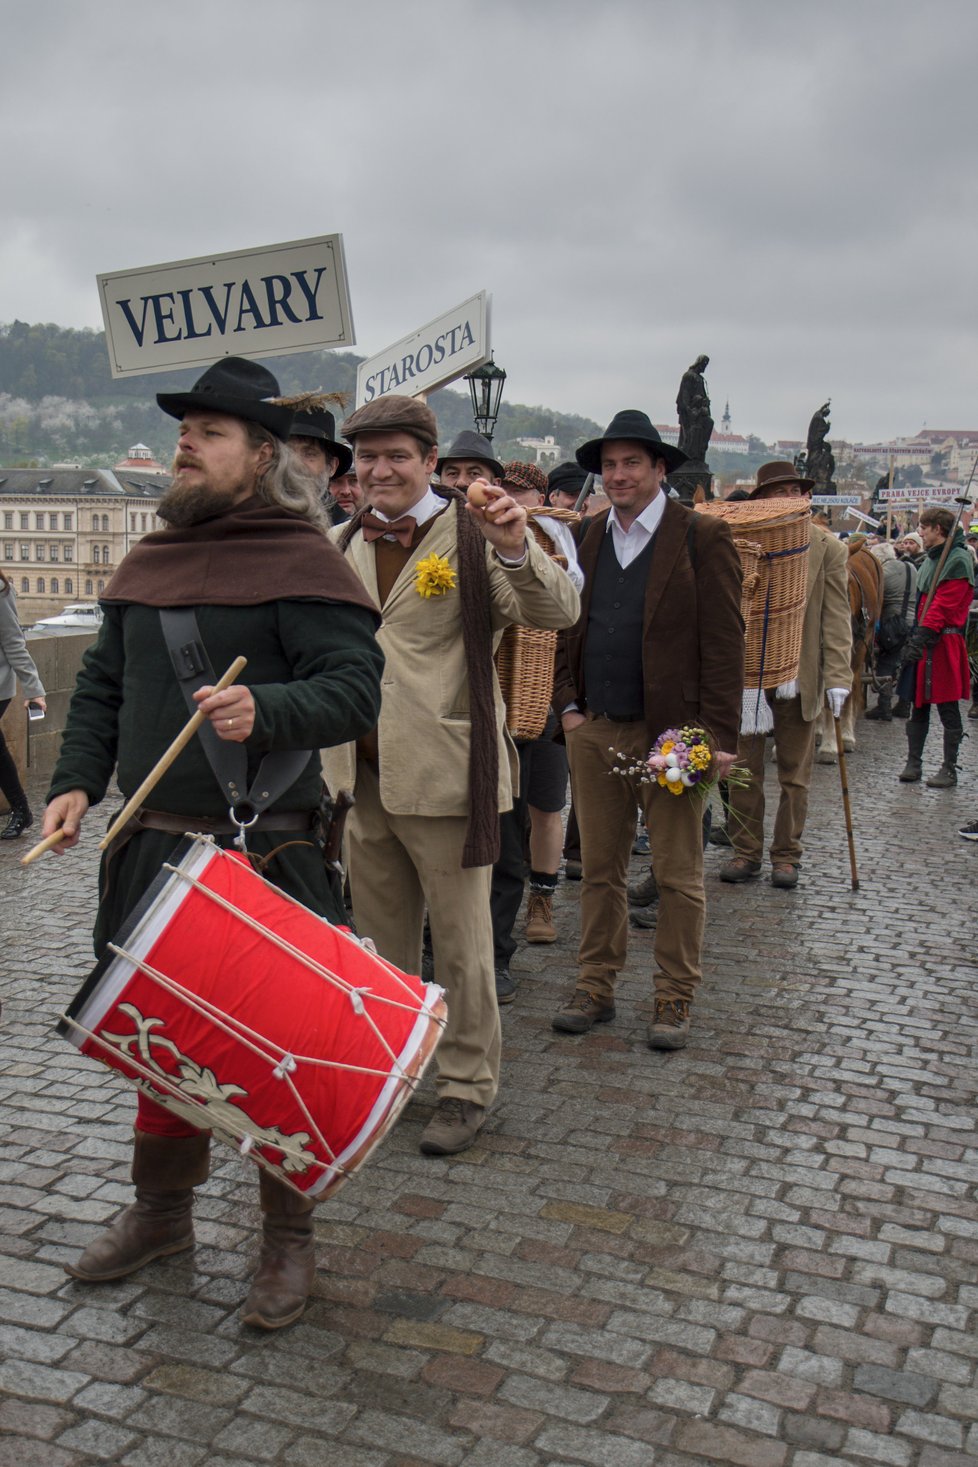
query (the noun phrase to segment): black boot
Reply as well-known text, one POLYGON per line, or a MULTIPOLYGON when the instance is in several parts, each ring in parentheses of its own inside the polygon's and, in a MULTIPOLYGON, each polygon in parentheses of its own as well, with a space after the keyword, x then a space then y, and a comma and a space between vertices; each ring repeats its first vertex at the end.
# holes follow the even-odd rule
POLYGON ((260 1174, 260 1198, 263 1215, 263 1237, 259 1265, 242 1312, 244 1324, 268 1330, 279 1329, 292 1323, 303 1313, 315 1276, 315 1247, 313 1225, 313 1201, 301 1195, 264 1169, 260 1174))
POLYGON ((911 705, 908 700, 899 697, 894 704, 892 710, 893 719, 905 719, 909 718, 912 711, 911 705))
POLYGON ((26 803, 21 806, 17 805, 12 806, 6 826, 0 835, 0 840, 13 840, 18 838, 33 825, 33 815, 26 803))
POLYGON ((866 712, 865 717, 869 720, 892 721, 893 717, 892 705, 893 679, 887 679, 880 682, 878 694, 878 701, 876 707, 866 712))
POLYGON ((939 772, 926 781, 927 787, 937 789, 954 788, 957 784, 957 756, 964 733, 954 730, 944 730, 944 753, 943 762, 939 772))
POLYGON ((900 782, 919 782, 922 776, 922 757, 928 731, 928 725, 910 718, 906 726, 908 746, 908 758, 905 766, 899 777, 900 782))
POLYGON ((194 1241, 192 1218, 193 1187, 207 1178, 210 1137, 206 1132, 187 1138, 167 1137, 136 1131, 132 1173, 137 1198, 106 1231, 92 1242, 75 1264, 64 1265, 67 1274, 87 1282, 103 1282, 126 1276, 153 1260, 191 1248, 194 1241))

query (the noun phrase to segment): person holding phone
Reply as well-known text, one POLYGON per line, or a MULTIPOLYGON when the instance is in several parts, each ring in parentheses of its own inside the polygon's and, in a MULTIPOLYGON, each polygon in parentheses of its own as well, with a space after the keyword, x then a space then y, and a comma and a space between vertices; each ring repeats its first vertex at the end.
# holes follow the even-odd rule
MULTIPOLYGON (((27 649, 24 633, 19 623, 14 592, 7 577, 0 570, 0 720, 15 695, 18 679, 25 694, 25 707, 32 703, 46 710, 45 693, 35 665, 27 649)), ((6 826, 0 834, 0 840, 18 839, 33 823, 33 817, 12 756, 0 730, 0 790, 9 802, 10 812, 6 826)))

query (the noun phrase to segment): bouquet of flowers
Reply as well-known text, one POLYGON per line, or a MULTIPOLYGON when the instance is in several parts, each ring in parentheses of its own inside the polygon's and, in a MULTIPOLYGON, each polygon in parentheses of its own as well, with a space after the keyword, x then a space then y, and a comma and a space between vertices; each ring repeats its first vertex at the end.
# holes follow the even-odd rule
MULTIPOLYGON (((717 776, 714 751, 710 737, 702 727, 688 725, 665 730, 657 739, 645 759, 630 763, 621 754, 617 755, 623 766, 611 772, 636 778, 641 783, 656 783, 677 797, 690 790, 704 795, 717 783, 717 776)), ((726 776, 727 780, 739 785, 745 782, 746 771, 735 767, 726 776)))

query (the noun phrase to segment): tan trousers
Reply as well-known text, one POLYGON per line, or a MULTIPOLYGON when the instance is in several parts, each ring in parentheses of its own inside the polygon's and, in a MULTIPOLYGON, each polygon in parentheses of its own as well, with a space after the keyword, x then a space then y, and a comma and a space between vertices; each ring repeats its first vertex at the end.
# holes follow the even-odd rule
MULTIPOLYGON (((784 700, 768 697, 774 720, 774 736, 780 796, 770 850, 772 864, 800 864, 802 852, 801 838, 806 820, 815 742, 815 721, 808 722, 802 718, 800 697, 784 700)), ((758 862, 762 860, 765 801, 764 787, 766 735, 740 736, 736 762, 750 771, 752 778, 746 787, 730 786, 728 826, 735 854, 758 862)))
POLYGON ((382 808, 376 771, 362 759, 357 764, 356 801, 349 823, 349 872, 355 923, 361 936, 372 938, 384 958, 413 975, 420 971, 424 910, 428 909, 435 963, 435 981, 446 990, 448 1021, 436 1053, 438 1095, 458 1098, 488 1107, 497 1093, 501 1051, 501 1030, 495 992, 492 932, 489 901, 491 866, 463 870, 460 865, 467 821, 464 817, 391 816, 382 808))
POLYGON ((690 999, 700 979, 705 908, 702 835, 703 800, 688 793, 675 797, 656 784, 646 785, 610 771, 623 767, 614 754, 622 753, 630 764, 648 755, 648 736, 644 723, 621 724, 592 716, 566 736, 574 804, 580 829, 583 872, 578 985, 606 1003, 613 997, 616 977, 626 960, 628 923, 626 887, 637 805, 642 806, 648 830, 653 867, 660 894, 654 953, 655 961, 654 990, 657 997, 690 999))

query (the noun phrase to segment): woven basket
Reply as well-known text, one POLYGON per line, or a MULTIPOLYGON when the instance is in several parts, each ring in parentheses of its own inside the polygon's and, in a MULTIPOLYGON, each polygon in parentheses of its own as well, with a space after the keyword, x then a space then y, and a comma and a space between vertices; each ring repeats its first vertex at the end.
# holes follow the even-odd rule
POLYGON ((749 624, 752 600, 760 580, 760 574, 758 567, 763 551, 759 544, 740 538, 734 538, 734 544, 738 551, 741 560, 743 575, 741 601, 741 613, 746 629, 749 624))
POLYGON ((724 519, 737 541, 743 540, 761 548, 756 570, 757 578, 746 618, 745 686, 749 688, 772 688, 797 679, 806 599, 808 553, 811 537, 811 511, 794 498, 736 502, 716 501, 696 507, 697 512, 724 519))
MULTIPOLYGON (((505 630, 495 657, 497 673, 506 710, 506 727, 513 738, 519 742, 541 737, 549 715, 553 694, 554 665, 558 632, 554 630, 512 625, 505 630)), ((536 509, 529 511, 528 525, 538 544, 561 568, 566 568, 566 558, 558 552, 554 540, 532 522, 538 518, 548 518, 576 524, 581 517, 572 511, 536 509)))

